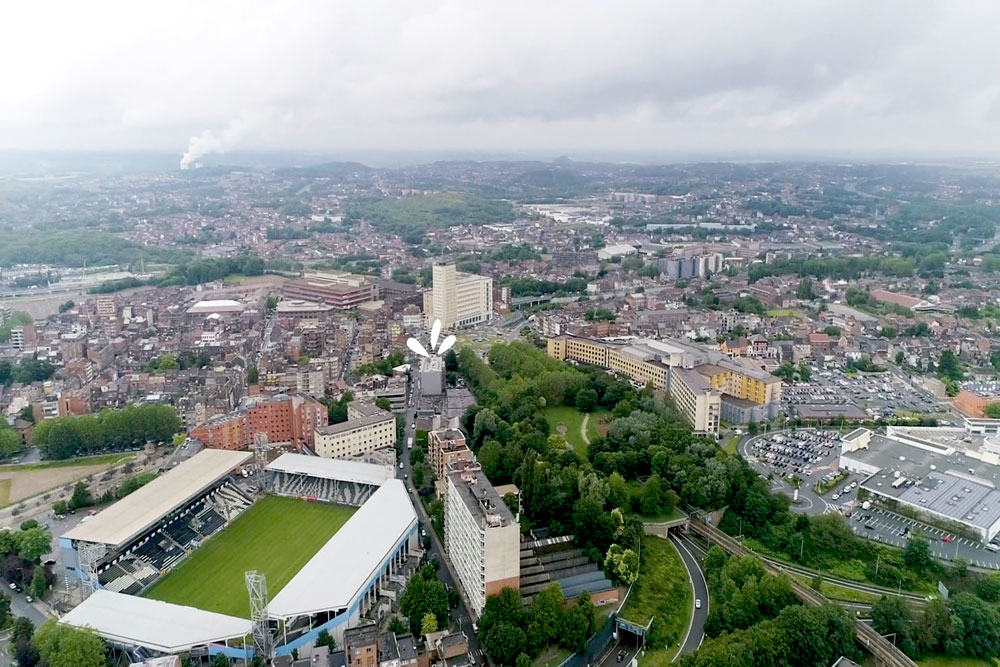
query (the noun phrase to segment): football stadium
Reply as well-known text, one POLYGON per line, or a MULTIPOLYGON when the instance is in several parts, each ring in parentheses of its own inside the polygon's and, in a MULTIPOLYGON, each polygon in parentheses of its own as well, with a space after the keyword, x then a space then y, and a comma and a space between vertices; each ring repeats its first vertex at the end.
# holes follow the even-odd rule
POLYGON ((420 557, 417 518, 405 488, 390 466, 286 453, 264 467, 262 485, 238 474, 253 464, 253 453, 207 448, 59 537, 62 559, 70 574, 79 577, 87 597, 59 622, 92 629, 135 660, 186 653, 195 657, 219 654, 248 659, 262 652, 279 656, 310 645, 324 629, 342 643, 343 631, 376 612, 380 593, 391 581, 401 585, 420 557))

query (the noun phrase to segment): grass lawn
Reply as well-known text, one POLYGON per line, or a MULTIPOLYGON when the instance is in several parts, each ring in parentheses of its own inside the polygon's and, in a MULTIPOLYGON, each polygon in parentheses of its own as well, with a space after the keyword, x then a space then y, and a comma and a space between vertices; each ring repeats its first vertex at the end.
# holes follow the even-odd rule
POLYGON ((768 309, 765 313, 766 316, 771 317, 792 317, 798 314, 794 309, 768 309))
POLYGON ((956 657, 950 656, 932 655, 918 661, 918 664, 922 667, 994 667, 1000 664, 1000 660, 995 658, 991 660, 983 659, 972 657, 956 657))
POLYGON ((14 464, 0 465, 0 472, 7 471, 18 471, 39 470, 64 467, 104 465, 110 467, 128 462, 136 457, 136 452, 120 452, 112 454, 48 461, 32 464, 14 464))
MULTIPOLYGON (((875 594, 844 587, 835 583, 829 582, 824 580, 821 584, 819 592, 826 597, 834 600, 867 604, 872 604, 879 600, 881 596, 875 594)), ((812 579, 808 577, 800 575, 791 575, 797 580, 805 586, 811 586, 812 579)))
POLYGON ((0 507, 8 505, 10 501, 9 501, 11 489, 11 479, 0 479, 0 507))
POLYGON ((176 569, 151 587, 144 595, 151 598, 244 618, 249 618, 249 603, 244 580, 244 571, 256 569, 266 574, 269 597, 275 596, 301 568, 355 512, 355 508, 302 501, 297 499, 268 496, 263 498, 219 534, 195 552, 176 569))
MULTIPOLYGON (((545 409, 543 413, 550 426, 552 433, 561 433, 580 457, 586 459, 588 452, 588 446, 582 437, 581 428, 585 414, 572 407, 550 407, 545 409)), ((591 413, 588 419, 587 430, 587 439, 598 438, 607 427, 601 422, 611 417, 611 412, 599 409, 591 413)))
POLYGON ((733 455, 738 455, 737 447, 741 436, 734 435, 729 438, 723 448, 724 451, 733 455))
POLYGON ((543 413, 550 426, 551 433, 561 433, 570 445, 581 457, 586 458, 587 454, 587 444, 582 440, 581 431, 583 413, 571 407, 550 407, 545 409, 543 413))
POLYGON ((642 660, 643 665, 649 664, 655 666, 668 663, 677 649, 677 645, 685 636, 691 617, 693 592, 685 567, 673 544, 667 540, 650 536, 642 536, 639 577, 634 585, 620 617, 638 624, 647 625, 651 619, 655 619, 651 628, 649 639, 650 646, 659 646, 663 649, 650 651, 642 660))
POLYGON ((556 667, 566 660, 571 654, 569 650, 556 645, 550 645, 534 660, 533 667, 556 667))

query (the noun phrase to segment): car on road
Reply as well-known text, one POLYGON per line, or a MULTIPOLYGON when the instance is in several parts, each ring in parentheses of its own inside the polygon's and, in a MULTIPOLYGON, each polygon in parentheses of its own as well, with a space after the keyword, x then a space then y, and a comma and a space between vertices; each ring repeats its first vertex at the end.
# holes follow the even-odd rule
POLYGON ((700 609, 702 605, 700 598, 695 600, 695 605, 696 609, 700 609))
POLYGON ((952 537, 948 535, 944 535, 942 538, 942 542, 949 543, 952 541, 952 537))
POLYGON ((399 467, 401 469, 403 469, 404 465, 405 464, 401 461, 400 460, 399 467))
POLYGON ((865 528, 869 530, 874 530, 875 526, 874 523, 867 523, 866 525, 865 523, 865 528))

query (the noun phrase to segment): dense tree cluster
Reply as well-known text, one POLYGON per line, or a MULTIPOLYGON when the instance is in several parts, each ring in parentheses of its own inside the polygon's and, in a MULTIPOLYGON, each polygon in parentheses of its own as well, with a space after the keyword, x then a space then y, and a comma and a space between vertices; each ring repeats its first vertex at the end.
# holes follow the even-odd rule
POLYGON ((872 613, 874 628, 882 634, 896 633, 896 646, 916 660, 929 653, 941 653, 957 656, 971 655, 982 658, 990 658, 1000 655, 1000 613, 995 606, 968 592, 961 592, 946 599, 932 599, 920 611, 909 608, 901 598, 884 596, 873 605, 872 613))
POLYGON ((129 406, 119 410, 106 409, 95 415, 47 419, 38 424, 32 433, 33 443, 41 448, 44 457, 52 459, 62 459, 109 449, 121 450, 140 446, 149 441, 159 442, 168 441, 181 429, 181 423, 174 409, 168 405, 158 404, 149 404, 138 407, 129 406))
POLYGON ((50 379, 56 370, 53 365, 46 361, 41 361, 33 357, 24 359, 15 365, 9 360, 0 360, 0 386, 11 382, 23 384, 29 384, 35 382, 40 382, 50 379))
POLYGON ((376 374, 387 375, 391 375, 394 368, 406 363, 404 353, 400 350, 392 350, 389 355, 382 359, 368 364, 364 364, 357 367, 354 372, 358 375, 371 375, 376 374))
POLYGON ((434 564, 428 564, 413 575, 407 585, 400 602, 400 611, 409 621, 409 631, 415 635, 420 635, 425 617, 429 614, 435 617, 440 628, 447 626, 450 605, 448 593, 443 584, 437 579, 436 568, 434 564))
POLYGON ((520 657, 532 658, 548 645, 557 644, 574 652, 583 652, 587 640, 595 630, 594 607, 587 593, 582 593, 574 604, 567 606, 559 585, 553 584, 534 596, 528 606, 524 606, 518 591, 508 588, 488 599, 479 620, 479 636, 483 646, 494 661, 501 665, 512 665, 524 662, 520 657))
POLYGON ((705 558, 705 569, 712 598, 711 609, 705 630, 709 638, 696 653, 682 659, 681 667, 764 666, 824 667, 834 663, 841 656, 858 659, 858 650, 854 643, 854 621, 848 614, 833 605, 811 608, 799 604, 786 577, 777 578, 765 572, 759 561, 752 557, 730 558, 717 547, 713 547, 705 558))

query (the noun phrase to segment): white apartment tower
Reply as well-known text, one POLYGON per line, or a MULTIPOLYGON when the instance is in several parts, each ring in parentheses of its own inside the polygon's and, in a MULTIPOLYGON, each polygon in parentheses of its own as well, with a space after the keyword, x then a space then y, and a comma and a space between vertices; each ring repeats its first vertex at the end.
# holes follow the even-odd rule
POLYGON ((493 283, 490 277, 457 272, 454 264, 437 263, 432 268, 433 285, 430 292, 425 292, 424 299, 425 322, 429 325, 435 320, 440 320, 444 330, 472 326, 489 319, 493 309, 493 283))
POLYGON ((456 461, 448 468, 445 501, 445 549, 454 566, 461 584, 467 595, 477 618, 481 613, 488 596, 499 594, 503 588, 519 589, 520 567, 520 527, 508 507, 482 472, 478 465, 464 461, 456 461))

